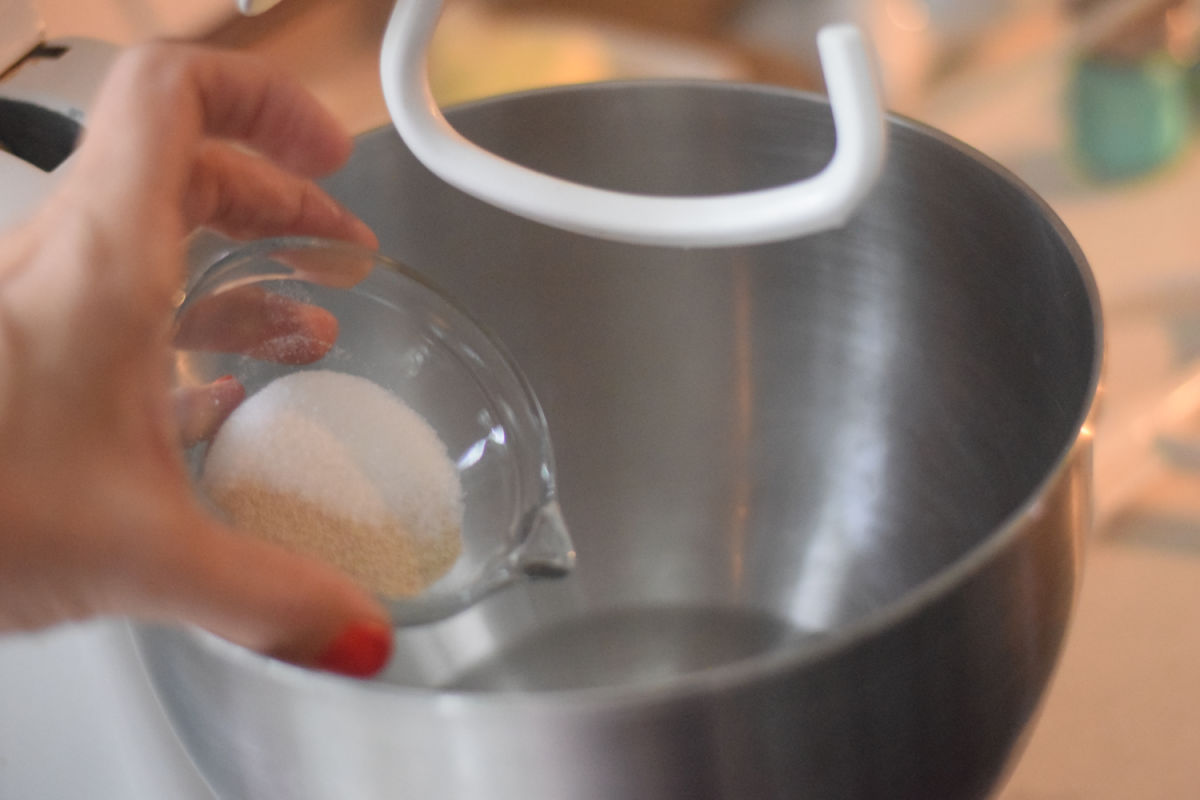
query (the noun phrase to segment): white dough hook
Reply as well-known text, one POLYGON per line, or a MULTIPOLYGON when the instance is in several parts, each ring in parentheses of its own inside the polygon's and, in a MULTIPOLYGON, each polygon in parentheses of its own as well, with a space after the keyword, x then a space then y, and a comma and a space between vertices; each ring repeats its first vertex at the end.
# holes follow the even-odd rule
POLYGON ((492 154, 458 134, 442 115, 430 92, 425 55, 442 9, 442 0, 398 0, 384 35, 381 58, 382 89, 392 121, 407 146, 425 166, 449 184, 488 203, 551 226, 596 237, 640 244, 693 247, 713 247, 762 243, 799 237, 843 225, 865 197, 882 169, 886 146, 886 129, 874 67, 863 35, 852 25, 832 25, 818 32, 818 47, 836 131, 836 149, 830 162, 817 175, 783 186, 718 196, 686 197, 630 194, 584 185, 544 174, 492 154))

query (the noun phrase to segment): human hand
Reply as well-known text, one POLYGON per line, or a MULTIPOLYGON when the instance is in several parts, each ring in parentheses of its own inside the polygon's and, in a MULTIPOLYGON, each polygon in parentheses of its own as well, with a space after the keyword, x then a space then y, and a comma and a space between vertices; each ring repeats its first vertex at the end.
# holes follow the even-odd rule
POLYGON ((250 57, 172 45, 149 45, 123 55, 105 82, 80 149, 60 188, 26 223, 0 238, 0 630, 34 629, 71 619, 118 613, 148 620, 194 623, 241 645, 296 663, 364 676, 381 669, 390 651, 391 635, 385 610, 350 579, 325 564, 280 550, 228 529, 206 513, 193 497, 178 442, 203 436, 241 399, 241 387, 230 381, 173 399, 170 386, 171 318, 184 273, 185 236, 197 226, 208 226, 238 239, 302 233, 378 245, 370 230, 320 191, 310 179, 333 170, 349 155, 351 141, 304 90, 250 57))

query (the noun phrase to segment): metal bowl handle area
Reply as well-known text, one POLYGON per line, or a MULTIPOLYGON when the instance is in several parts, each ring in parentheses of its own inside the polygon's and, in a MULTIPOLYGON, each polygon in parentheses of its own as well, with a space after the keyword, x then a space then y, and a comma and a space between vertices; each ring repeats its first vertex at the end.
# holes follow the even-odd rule
POLYGON ((443 117, 430 91, 425 55, 442 9, 442 0, 398 0, 384 35, 381 58, 382 89, 392 121, 408 148, 431 171, 447 183, 490 204, 550 226, 600 238, 638 244, 689 247, 714 247, 753 244, 796 238, 843 225, 871 189, 882 168, 886 147, 886 131, 878 81, 865 36, 852 25, 832 25, 818 32, 818 47, 836 131, 836 149, 829 163, 818 174, 783 186, 718 196, 686 197, 629 194, 580 184, 544 174, 492 154, 458 134, 443 117))

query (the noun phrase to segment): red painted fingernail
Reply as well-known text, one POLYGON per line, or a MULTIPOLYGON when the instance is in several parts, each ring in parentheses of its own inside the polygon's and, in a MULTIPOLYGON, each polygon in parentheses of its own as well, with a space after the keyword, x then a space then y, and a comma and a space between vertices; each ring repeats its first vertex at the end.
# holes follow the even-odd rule
POLYGON ((231 375, 225 375, 212 382, 215 384, 220 384, 235 380, 234 376, 230 374, 231 375))
POLYGON ((339 634, 316 661, 315 666, 321 669, 354 677, 364 678, 373 676, 385 666, 391 654, 392 646, 392 630, 386 625, 376 621, 352 623, 339 634))

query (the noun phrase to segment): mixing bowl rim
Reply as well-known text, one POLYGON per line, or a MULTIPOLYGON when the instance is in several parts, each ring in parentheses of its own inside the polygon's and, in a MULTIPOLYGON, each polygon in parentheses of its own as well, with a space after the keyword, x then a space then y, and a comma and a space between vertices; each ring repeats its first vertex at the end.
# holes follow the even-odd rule
MULTIPOLYGON (((1044 496, 1073 467, 1078 449, 1089 445, 1104 361, 1104 325, 1096 280, 1084 253, 1059 216, 1026 182, 985 154, 942 131, 902 115, 888 113, 888 127, 904 128, 928 137, 995 174, 1032 203, 1065 246, 1083 284, 1091 314, 1093 349, 1090 373, 1082 410, 1069 430, 1075 430, 1043 476, 1020 504, 977 544, 892 601, 797 649, 771 652, 653 682, 568 689, 487 692, 417 687, 351 679, 277 662, 200 631, 184 632, 239 668, 254 671, 269 670, 271 678, 294 689, 328 694, 368 692, 388 697, 388 702, 436 702, 460 707, 576 713, 582 708, 603 712, 683 700, 690 697, 728 691, 783 675, 850 649, 909 618, 913 618, 977 574, 1015 539, 1028 521, 1037 518, 1044 496)), ((829 106, 823 95, 782 87, 691 79, 608 81, 527 90, 468 102, 446 111, 449 119, 459 112, 530 96, 628 89, 692 89, 751 92, 829 106)))

